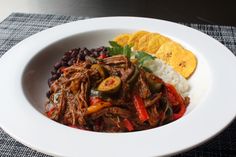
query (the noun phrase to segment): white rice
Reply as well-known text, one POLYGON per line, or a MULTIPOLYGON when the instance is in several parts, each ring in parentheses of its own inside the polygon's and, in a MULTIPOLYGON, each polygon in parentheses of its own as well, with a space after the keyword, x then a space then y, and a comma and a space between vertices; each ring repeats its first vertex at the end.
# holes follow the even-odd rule
POLYGON ((144 63, 144 66, 150 70, 156 75, 162 79, 163 79, 164 82, 174 85, 175 87, 182 96, 187 96, 189 91, 190 87, 187 80, 181 75, 175 71, 172 67, 166 64, 161 60, 160 59, 156 59, 152 61, 148 61, 144 63))

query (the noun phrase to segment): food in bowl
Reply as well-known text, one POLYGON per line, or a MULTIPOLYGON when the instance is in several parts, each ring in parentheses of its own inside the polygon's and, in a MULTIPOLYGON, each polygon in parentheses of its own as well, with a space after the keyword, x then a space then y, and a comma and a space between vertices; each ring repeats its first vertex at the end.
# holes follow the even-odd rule
POLYGON ((101 132, 125 132, 145 130, 157 127, 179 119, 183 116, 190 101, 190 99, 187 95, 189 88, 188 84, 184 77, 178 73, 171 67, 155 57, 143 51, 137 51, 132 49, 132 45, 120 45, 116 42, 112 41, 109 47, 101 47, 97 49, 73 49, 65 53, 60 62, 56 63, 52 72, 52 78, 49 79, 49 85, 50 89, 47 94, 48 98, 46 105, 46 115, 51 119, 66 125, 77 128, 87 130, 101 132), (155 69, 153 65, 163 68, 155 69), (180 78, 173 81, 173 77, 180 78))

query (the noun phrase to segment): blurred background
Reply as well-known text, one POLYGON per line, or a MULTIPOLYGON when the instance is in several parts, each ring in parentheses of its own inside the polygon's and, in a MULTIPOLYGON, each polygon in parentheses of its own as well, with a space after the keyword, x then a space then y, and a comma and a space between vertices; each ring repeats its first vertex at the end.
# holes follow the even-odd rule
POLYGON ((158 18, 161 19, 178 22, 199 23, 213 24, 228 25, 236 26, 236 10, 232 0, 217 1, 207 0, 7 0, 0 0, 0 21, 7 17, 10 13, 15 12, 38 13, 81 16, 97 17, 102 16, 115 16, 122 15, 137 16, 158 18))

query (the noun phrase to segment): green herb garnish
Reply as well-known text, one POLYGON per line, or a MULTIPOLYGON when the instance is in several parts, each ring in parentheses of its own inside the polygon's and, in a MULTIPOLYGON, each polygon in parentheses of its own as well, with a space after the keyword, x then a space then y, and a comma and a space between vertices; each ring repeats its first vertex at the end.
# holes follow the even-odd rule
POLYGON ((131 46, 127 45, 123 47, 118 44, 114 41, 109 41, 109 43, 111 46, 112 47, 108 47, 109 54, 110 56, 119 55, 124 55, 128 58, 130 59, 132 51, 131 48, 131 46))
POLYGON ((123 54, 123 47, 118 44, 117 43, 113 41, 109 41, 109 43, 111 47, 108 47, 109 55, 112 56, 116 55, 123 54))
POLYGON ((141 51, 139 51, 135 53, 135 58, 138 60, 139 66, 143 66, 143 64, 147 61, 153 60, 156 58, 153 56, 148 54, 148 53, 141 51))

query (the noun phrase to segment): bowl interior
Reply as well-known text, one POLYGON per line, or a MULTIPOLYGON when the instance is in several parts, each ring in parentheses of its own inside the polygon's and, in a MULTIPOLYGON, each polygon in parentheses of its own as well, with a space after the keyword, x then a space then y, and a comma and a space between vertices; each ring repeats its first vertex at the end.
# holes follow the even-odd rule
MULTIPOLYGON (((25 68, 24 72, 22 76, 22 86, 26 97, 32 106, 37 110, 42 113, 44 113, 44 110, 46 99, 47 101, 46 94, 49 88, 46 81, 50 78, 50 72, 53 68, 53 66, 63 55, 67 51, 71 49, 81 47, 94 48, 102 46, 107 46, 109 41, 113 39, 117 35, 123 33, 130 33, 136 30, 112 29, 105 29, 103 30, 93 31, 75 34, 75 35, 54 41, 37 53, 30 61, 25 68)), ((171 38, 176 40, 184 46, 194 52, 198 59, 198 65, 196 70, 193 76, 189 80, 191 88, 189 96, 190 96, 191 102, 187 110, 187 114, 194 110, 206 96, 208 92, 209 87, 210 77, 209 67, 205 60, 197 50, 185 43, 180 40, 178 41, 178 38, 169 36, 171 38), (203 84, 205 86, 199 86, 199 84, 203 84)))

